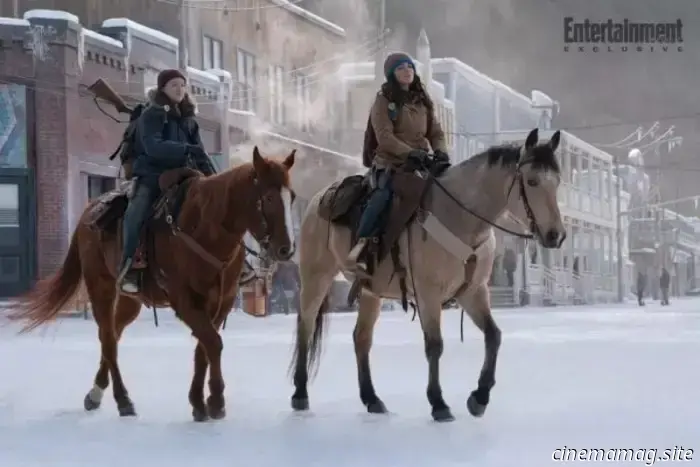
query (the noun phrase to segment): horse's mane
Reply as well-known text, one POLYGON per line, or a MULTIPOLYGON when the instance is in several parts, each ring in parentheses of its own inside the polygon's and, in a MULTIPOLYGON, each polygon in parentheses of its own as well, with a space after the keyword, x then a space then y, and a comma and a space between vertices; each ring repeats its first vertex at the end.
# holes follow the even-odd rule
MULTIPOLYGON (((252 162, 246 162, 211 176, 197 178, 190 188, 190 196, 195 200, 201 214, 201 221, 209 225, 223 224, 230 209, 229 203, 248 203, 253 202, 252 193, 242 197, 243 199, 237 199, 235 191, 242 191, 243 187, 248 186, 256 176, 256 172, 252 162)), ((268 170, 263 182, 275 186, 290 187, 290 180, 288 172, 281 162, 269 158, 265 158, 268 170)))
MULTIPOLYGON (((479 165, 485 164, 489 167, 498 166, 506 168, 512 168, 518 165, 520 158, 521 145, 507 143, 497 146, 493 146, 486 150, 466 160, 459 163, 460 166, 479 165)), ((532 166, 533 170, 552 171, 559 174, 561 169, 556 157, 547 143, 536 145, 532 152, 532 166)))

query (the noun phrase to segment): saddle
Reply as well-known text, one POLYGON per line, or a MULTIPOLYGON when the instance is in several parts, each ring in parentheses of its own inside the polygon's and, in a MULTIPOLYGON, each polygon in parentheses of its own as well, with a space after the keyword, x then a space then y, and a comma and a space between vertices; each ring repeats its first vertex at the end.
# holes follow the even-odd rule
MULTIPOLYGON (((376 267, 390 251, 395 273, 398 277, 402 294, 402 307, 407 310, 406 270, 399 257, 398 239, 413 220, 421 207, 424 197, 434 178, 439 176, 449 168, 449 163, 440 161, 409 159, 402 169, 393 174, 392 181, 394 195, 383 230, 366 250, 368 271, 372 275, 376 267)), ((337 225, 341 225, 350 229, 353 244, 357 241, 357 233, 360 219, 372 192, 371 171, 363 175, 353 175, 331 185, 322 196, 318 210, 319 216, 337 225)), ((351 305, 357 297, 362 284, 355 280, 348 298, 348 304, 351 305)))
MULTIPOLYGON (((390 251, 395 270, 401 279, 405 276, 405 269, 400 261, 397 240, 416 215, 432 178, 423 173, 411 171, 402 171, 393 174, 393 200, 386 215, 388 219, 378 237, 374 238, 366 253, 368 255, 367 264, 371 275, 376 267, 390 251)), ((370 181, 370 174, 354 175, 333 184, 322 196, 319 206, 319 216, 335 224, 350 228, 353 244, 357 239, 357 233, 360 219, 373 190, 370 181)))
MULTIPOLYGON (((154 256, 155 243, 154 239, 155 233, 164 228, 170 228, 176 221, 191 181, 201 173, 189 168, 170 169, 159 177, 160 195, 153 204, 151 213, 144 225, 141 232, 140 241, 132 265, 132 269, 144 271, 149 265, 148 258, 154 256)), ((89 213, 89 226, 94 229, 121 237, 121 225, 133 187, 134 181, 129 180, 123 183, 115 189, 100 196, 93 205, 89 213)))

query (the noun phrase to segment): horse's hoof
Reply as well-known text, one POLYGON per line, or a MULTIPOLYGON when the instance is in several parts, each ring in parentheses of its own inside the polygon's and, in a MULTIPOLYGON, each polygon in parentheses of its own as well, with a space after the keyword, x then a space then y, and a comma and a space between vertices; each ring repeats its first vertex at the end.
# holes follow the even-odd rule
POLYGON ((193 409, 192 413, 193 419, 196 422, 204 422, 208 420, 209 420, 209 416, 207 412, 203 410, 197 409, 193 409))
POLYGON ((455 418, 452 414, 450 409, 447 407, 435 410, 432 411, 432 416, 435 422, 451 422, 455 420, 455 418))
POLYGON ((291 402, 291 406, 293 410, 298 411, 304 411, 309 410, 309 399, 307 398, 296 398, 292 397, 291 402))
POLYGON ((90 396, 90 394, 87 394, 84 399, 84 409, 87 411, 93 411, 97 409, 101 406, 101 401, 94 401, 90 396))
POLYGON ((384 414, 388 412, 388 411, 385 405, 381 400, 377 399, 377 400, 371 403, 367 404, 367 409, 368 413, 375 414, 384 414))
POLYGON ((226 416, 226 411, 225 407, 214 408, 210 406, 209 408, 208 406, 208 413, 210 418, 214 420, 220 420, 225 418, 226 416))
POLYGON ((130 417, 135 416, 137 415, 134 407, 133 403, 129 401, 129 402, 123 404, 118 406, 118 411, 120 416, 123 417, 130 417))
POLYGON ((223 397, 219 397, 209 396, 207 399, 207 403, 206 405, 208 414, 211 419, 218 420, 225 418, 226 414, 225 406, 225 402, 223 397))
POLYGON ((482 404, 478 402, 474 393, 472 393, 468 398, 466 403, 468 411, 472 416, 476 417, 480 417, 484 414, 488 404, 482 404))

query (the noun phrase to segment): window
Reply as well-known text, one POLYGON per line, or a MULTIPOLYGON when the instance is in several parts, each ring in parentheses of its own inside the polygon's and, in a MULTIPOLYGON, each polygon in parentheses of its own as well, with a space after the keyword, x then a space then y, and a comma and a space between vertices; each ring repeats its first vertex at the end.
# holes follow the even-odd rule
POLYGON ((239 48, 237 54, 237 81, 241 86, 241 90, 238 97, 238 106, 241 110, 254 111, 255 107, 256 73, 256 59, 254 55, 239 48))
POLYGON ((202 68, 205 70, 214 68, 215 69, 223 69, 223 42, 206 35, 203 35, 202 45, 203 43, 202 60, 202 68))
POLYGON ((271 123, 282 125, 284 124, 284 71, 283 67, 275 65, 271 65, 269 69, 269 74, 268 78, 269 82, 269 116, 271 123))
POLYGON ((297 119, 297 125, 301 131, 309 131, 310 115, 310 106, 311 102, 310 95, 310 89, 311 81, 307 75, 295 71, 293 79, 294 87, 295 88, 294 92, 296 99, 296 103, 297 111, 296 115, 297 119))
POLYGON ((106 177, 93 175, 88 175, 87 179, 88 183, 88 196, 89 200, 94 199, 105 193, 114 189, 116 185, 115 179, 110 177, 106 177))

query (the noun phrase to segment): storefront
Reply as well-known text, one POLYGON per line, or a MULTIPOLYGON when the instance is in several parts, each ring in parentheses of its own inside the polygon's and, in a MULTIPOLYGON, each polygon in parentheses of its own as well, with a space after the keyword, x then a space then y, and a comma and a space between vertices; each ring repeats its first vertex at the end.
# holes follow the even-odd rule
POLYGON ((29 161, 27 121, 28 117, 28 93, 25 85, 12 83, 1 83, 0 88, 0 299, 15 296, 28 290, 35 276, 36 226, 35 217, 36 201, 33 175, 29 161))

